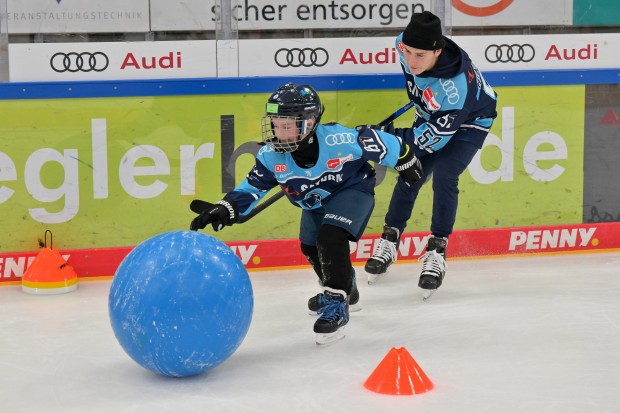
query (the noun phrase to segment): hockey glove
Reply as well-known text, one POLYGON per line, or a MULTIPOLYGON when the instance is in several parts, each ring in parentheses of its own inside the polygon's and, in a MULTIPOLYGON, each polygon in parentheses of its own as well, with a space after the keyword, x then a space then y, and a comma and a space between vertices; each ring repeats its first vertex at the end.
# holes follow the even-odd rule
POLYGON ((197 216, 190 224, 190 230, 196 231, 200 229, 204 229, 208 224, 212 224, 213 230, 218 231, 222 229, 226 226, 232 225, 237 222, 239 214, 237 206, 234 201, 223 199, 214 204, 209 208, 197 216))
POLYGON ((406 144, 406 153, 400 156, 397 163, 395 167, 394 167, 399 174, 402 179, 408 184, 412 186, 413 185, 422 178, 423 172, 422 166, 418 158, 414 155, 413 151, 410 146, 406 144))
POLYGON ((355 127, 355 129, 359 132, 364 129, 367 128, 386 132, 387 133, 394 135, 395 133, 394 123, 390 123, 387 125, 382 126, 378 125, 360 125, 355 127))

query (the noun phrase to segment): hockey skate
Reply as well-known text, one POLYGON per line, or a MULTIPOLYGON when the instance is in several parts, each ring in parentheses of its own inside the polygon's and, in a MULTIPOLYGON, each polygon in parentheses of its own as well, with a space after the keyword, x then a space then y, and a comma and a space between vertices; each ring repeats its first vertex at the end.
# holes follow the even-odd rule
POLYGON ((427 252, 418 259, 423 262, 422 269, 418 286, 423 289, 423 300, 426 301, 434 294, 441 285, 447 269, 447 264, 445 260, 447 244, 448 242, 447 238, 432 236, 428 239, 427 252))
POLYGON ((316 345, 322 345, 329 344, 344 338, 344 328, 349 320, 349 300, 344 291, 332 289, 327 286, 323 294, 326 304, 318 310, 319 317, 314 324, 313 330, 316 334, 316 345))
POLYGON ((400 237, 400 231, 396 228, 385 225, 382 236, 381 236, 371 258, 366 262, 365 269, 368 274, 368 284, 373 284, 386 275, 388 269, 391 264, 397 261, 398 245, 400 237))
MULTIPOLYGON (((355 312, 359 311, 363 308, 359 303, 359 292, 356 283, 355 269, 352 269, 352 287, 351 292, 349 295, 349 312, 355 312)), ((327 301, 323 293, 320 293, 315 296, 311 297, 308 301, 308 309, 310 315, 317 315, 318 310, 323 306, 327 305, 327 301)), ((319 283, 322 289, 323 285, 319 283)))

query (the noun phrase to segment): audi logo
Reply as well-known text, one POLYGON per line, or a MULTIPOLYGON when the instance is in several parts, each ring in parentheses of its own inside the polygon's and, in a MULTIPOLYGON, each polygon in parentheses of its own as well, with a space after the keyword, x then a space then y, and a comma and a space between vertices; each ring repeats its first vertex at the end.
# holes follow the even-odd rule
POLYGON ((68 72, 74 73, 79 71, 84 72, 102 72, 109 66, 109 60, 107 55, 102 52, 97 52, 93 53, 85 52, 80 53, 72 52, 68 53, 58 52, 53 55, 50 60, 50 65, 53 70, 59 73, 68 72))
POLYGON ((338 133, 336 134, 332 134, 325 136, 325 140, 328 146, 332 146, 344 144, 350 144, 356 142, 356 135, 349 133, 338 133))
POLYGON ((529 62, 533 60, 535 56, 535 48, 530 44, 525 44, 521 45, 517 44, 503 44, 499 45, 493 44, 487 47, 485 51, 485 56, 488 62, 493 63, 506 63, 529 62))
POLYGON ((274 56, 275 63, 281 68, 290 67, 296 68, 299 67, 321 67, 328 63, 329 55, 326 49, 320 47, 315 49, 309 48, 294 48, 290 49, 284 48, 277 50, 274 56))
POLYGON ((454 104, 458 102, 460 97, 456 86, 452 80, 448 79, 446 80, 440 80, 439 82, 447 96, 448 102, 452 104, 454 104))

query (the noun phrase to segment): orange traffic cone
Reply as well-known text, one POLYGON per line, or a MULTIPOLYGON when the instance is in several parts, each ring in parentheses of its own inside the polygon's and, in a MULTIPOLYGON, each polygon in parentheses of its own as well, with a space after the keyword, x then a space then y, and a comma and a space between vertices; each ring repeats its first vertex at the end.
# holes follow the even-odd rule
POLYGON ((22 277, 22 290, 27 293, 46 295, 67 293, 77 289, 77 275, 73 269, 64 259, 58 251, 50 245, 50 247, 45 246, 41 250, 32 263, 27 269, 22 277))
POLYGON ((368 378, 364 384, 366 388, 377 393, 393 395, 409 395, 427 392, 433 389, 433 384, 410 354, 405 348, 392 348, 368 378))

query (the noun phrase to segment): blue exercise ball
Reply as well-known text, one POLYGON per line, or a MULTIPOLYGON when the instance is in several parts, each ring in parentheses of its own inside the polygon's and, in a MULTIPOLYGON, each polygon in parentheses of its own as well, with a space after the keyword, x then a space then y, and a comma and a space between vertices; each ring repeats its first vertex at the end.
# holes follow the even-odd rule
POLYGON ((155 236, 139 244, 123 260, 115 273, 110 289, 108 307, 111 324, 115 335, 121 346, 132 359, 145 368, 155 373, 167 376, 186 377, 200 374, 222 363, 233 354, 243 341, 249 328, 253 311, 253 293, 248 274, 239 258, 222 242, 206 234, 192 231, 172 231, 155 236))

